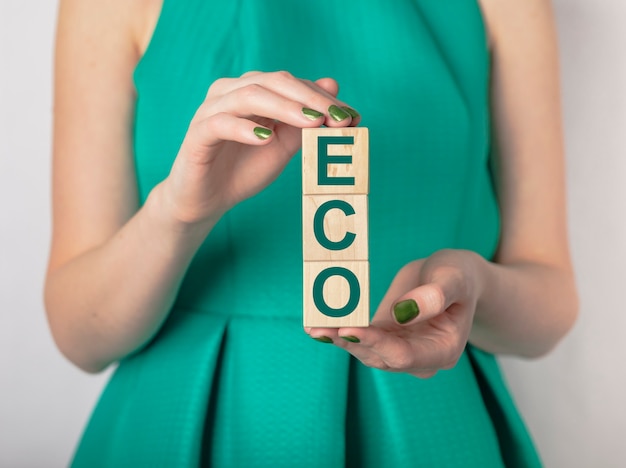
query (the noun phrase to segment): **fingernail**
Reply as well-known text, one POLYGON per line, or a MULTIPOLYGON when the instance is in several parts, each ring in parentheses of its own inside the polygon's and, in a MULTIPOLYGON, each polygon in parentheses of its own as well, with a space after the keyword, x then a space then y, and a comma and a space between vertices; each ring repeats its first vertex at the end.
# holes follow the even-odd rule
POLYGON ((351 115, 341 108, 335 105, 331 105, 328 110, 329 113, 332 119, 338 122, 339 122, 344 120, 350 116, 351 115))
POLYGON ((324 116, 324 114, 313 109, 304 107, 306 108, 302 108, 302 112, 305 116, 311 120, 315 120, 323 116, 324 116))
POLYGON ((262 127, 255 127, 253 131, 254 133, 259 139, 264 140, 268 139, 272 134, 272 130, 262 127))
POLYGON ((397 321, 401 324, 407 323, 412 320, 419 315, 419 309, 416 301, 412 299, 408 299, 397 303, 394 307, 393 312, 397 321))
POLYGON ((341 338, 349 342, 356 343, 360 343, 360 339, 354 336, 342 336, 341 338))
POLYGON ((326 336, 322 336, 318 337, 313 337, 314 340, 324 343, 333 343, 333 340, 330 338, 326 336))
POLYGON ((355 110, 354 109, 347 106, 342 106, 342 109, 346 111, 352 118, 353 119, 360 117, 360 114, 355 110))

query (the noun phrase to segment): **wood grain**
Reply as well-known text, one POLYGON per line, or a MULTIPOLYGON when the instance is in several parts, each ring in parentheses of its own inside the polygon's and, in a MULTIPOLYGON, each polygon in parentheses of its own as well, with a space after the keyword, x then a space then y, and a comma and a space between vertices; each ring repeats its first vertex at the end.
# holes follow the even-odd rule
MULTIPOLYGON (((370 298, 369 293, 369 261, 355 261, 353 262, 304 262, 304 310, 303 323, 305 327, 328 327, 332 328, 347 327, 367 327, 369 323, 370 298), (320 311, 314 298, 314 284, 326 269, 340 268, 351 272, 357 280, 359 296, 356 306, 349 314, 341 317, 332 317, 320 311)), ((323 284, 323 302, 333 309, 337 310, 345 307, 357 292, 343 276, 334 275, 329 277, 323 284)))
POLYGON ((303 194, 307 195, 316 194, 367 194, 369 190, 369 133, 367 128, 355 127, 345 128, 308 128, 302 130, 303 182, 303 194), (353 144, 327 144, 327 152, 329 157, 340 156, 351 156, 351 163, 329 163, 324 171, 330 180, 335 181, 339 178, 354 178, 354 185, 325 185, 320 182, 318 169, 319 137, 344 137, 353 138, 353 144))
POLYGON ((303 200, 303 260, 308 261, 325 261, 338 260, 342 261, 355 260, 368 260, 368 201, 366 195, 304 195, 303 200), (353 239, 349 246, 338 250, 326 248, 321 244, 316 236, 314 227, 316 216, 323 220, 323 237, 336 244, 340 244, 342 240, 353 239), (337 201, 343 205, 329 209, 325 207, 335 206, 337 201), (353 210, 354 214, 345 215, 349 209, 353 210))

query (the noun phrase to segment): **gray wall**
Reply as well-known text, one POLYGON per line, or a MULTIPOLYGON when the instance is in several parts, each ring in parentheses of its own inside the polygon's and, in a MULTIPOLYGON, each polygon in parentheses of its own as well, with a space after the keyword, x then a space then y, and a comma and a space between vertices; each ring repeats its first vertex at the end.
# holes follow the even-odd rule
POLYGON ((50 337, 42 304, 42 287, 50 233, 50 196, 51 74, 54 24, 57 2, 48 0, 0 0, 0 467, 66 467, 74 445, 104 382, 106 375, 90 376, 74 368, 60 356, 50 337))
MULTIPOLYGON (((549 467, 621 466, 626 458, 626 445, 617 439, 626 433, 626 412, 622 395, 626 389, 623 360, 626 356, 626 313, 619 298, 626 265, 626 104, 626 4, 620 0, 556 0, 556 8, 561 40, 564 106, 567 142, 571 237, 582 302, 582 316, 575 330, 550 357, 531 363, 508 359, 503 361, 512 389, 549 467)), ((51 70, 55 1, 0 0, 0 466, 23 467, 58 467, 66 465, 85 422, 108 374, 93 377, 76 370, 59 355, 49 336, 42 306, 41 293, 49 236, 49 160, 51 113, 51 70)))
POLYGON ((555 4, 561 44, 562 78, 568 163, 570 234, 581 301, 581 316, 572 335, 548 358, 533 363, 505 360, 510 383, 548 465, 552 467, 624 467, 626 462, 626 403, 626 375, 624 363, 626 356, 626 313, 620 294, 626 290, 626 147, 626 4, 621 0, 557 0, 555 4))

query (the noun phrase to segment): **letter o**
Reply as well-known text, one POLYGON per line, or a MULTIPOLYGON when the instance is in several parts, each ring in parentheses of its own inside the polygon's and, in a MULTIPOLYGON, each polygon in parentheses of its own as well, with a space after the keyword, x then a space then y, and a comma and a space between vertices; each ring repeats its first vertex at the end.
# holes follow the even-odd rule
POLYGON ((318 310, 324 315, 337 318, 346 316, 350 314, 355 310, 359 303, 361 293, 358 279, 352 271, 342 267, 330 267, 319 273, 314 282, 313 287, 313 297, 314 303, 318 310), (349 299, 346 305, 336 309, 329 306, 324 299, 323 294, 323 288, 326 281, 333 276, 341 276, 347 280, 350 288, 350 294, 349 299))

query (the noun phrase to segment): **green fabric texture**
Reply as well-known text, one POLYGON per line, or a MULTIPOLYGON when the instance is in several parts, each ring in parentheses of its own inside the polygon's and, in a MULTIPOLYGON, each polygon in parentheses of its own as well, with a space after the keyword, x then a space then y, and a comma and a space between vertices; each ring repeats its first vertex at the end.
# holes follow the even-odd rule
MULTIPOLYGON (((526 467, 541 466, 534 447, 512 401, 493 356, 469 347, 455 368, 427 380, 367 368, 336 347, 313 341, 302 330, 301 162, 298 153, 272 186, 228 212, 203 243, 188 271, 171 314, 156 337, 145 348, 121 361, 95 408, 72 460, 73 467, 315 467, 319 466, 526 467)), ((498 208, 489 171, 489 61, 483 20, 476 0, 374 0, 319 2, 288 0, 166 0, 154 36, 134 75, 137 91, 135 146, 137 177, 142 199, 168 174, 190 120, 212 82, 221 77, 236 77, 249 70, 285 70, 309 80, 331 75, 341 84, 340 98, 359 111, 370 132, 370 165, 369 223, 372 314, 398 269, 441 248, 471 249, 491 259, 499 237, 498 208)))

